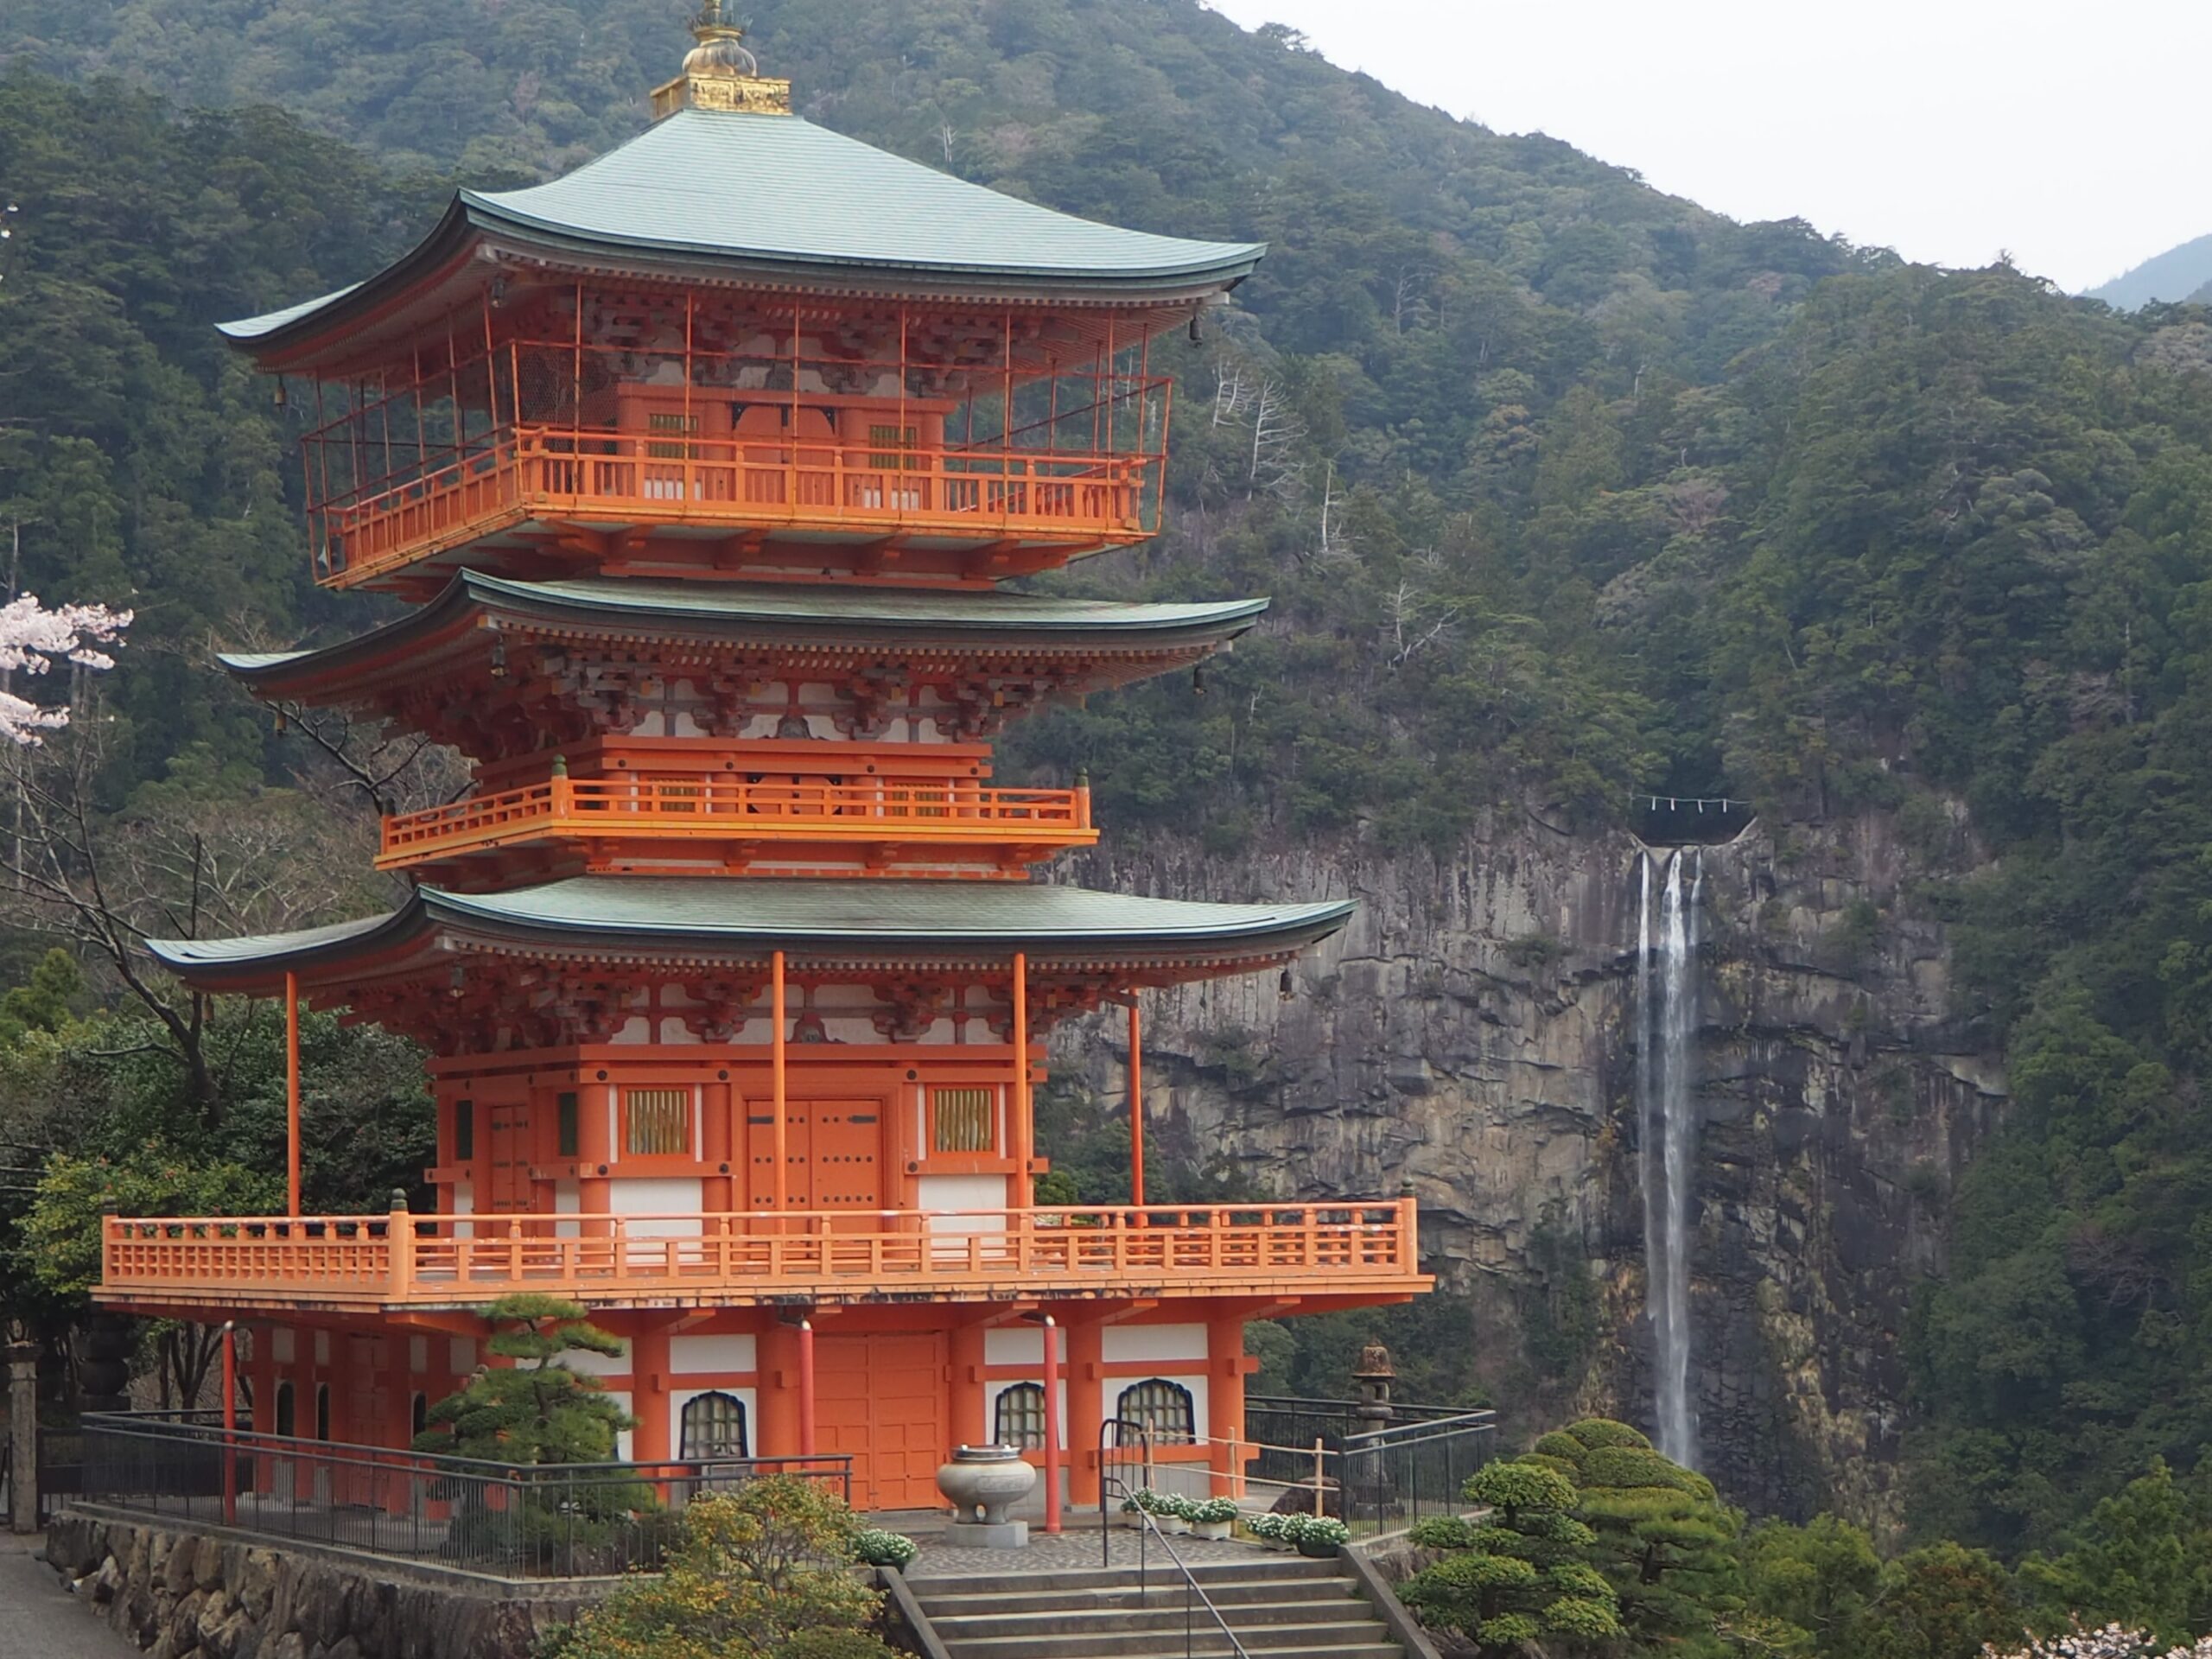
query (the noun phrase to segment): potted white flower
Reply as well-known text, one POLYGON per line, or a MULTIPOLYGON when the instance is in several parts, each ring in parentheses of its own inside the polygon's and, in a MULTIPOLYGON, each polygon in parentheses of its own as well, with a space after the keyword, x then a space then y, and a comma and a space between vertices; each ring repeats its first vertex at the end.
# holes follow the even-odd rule
POLYGON ((1218 1496, 1198 1502, 1189 1516, 1193 1534, 1200 1538, 1211 1540, 1226 1540, 1239 1513, 1238 1507, 1233 1499, 1218 1496))

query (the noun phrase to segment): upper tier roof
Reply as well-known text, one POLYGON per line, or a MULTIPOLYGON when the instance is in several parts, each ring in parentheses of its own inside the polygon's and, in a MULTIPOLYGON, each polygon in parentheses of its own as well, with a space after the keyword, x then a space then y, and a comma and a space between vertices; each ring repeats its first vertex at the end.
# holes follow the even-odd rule
POLYGON ((1103 226, 1011 197, 876 149, 797 117, 683 110, 571 174, 546 184, 500 194, 461 190, 439 226, 420 246, 374 277, 308 302, 221 326, 231 340, 277 354, 340 322, 376 312, 410 289, 448 277, 472 240, 489 239, 572 268, 756 276, 774 284, 849 293, 1033 296, 1158 302, 1220 292, 1250 273, 1266 245, 1188 240, 1103 226))

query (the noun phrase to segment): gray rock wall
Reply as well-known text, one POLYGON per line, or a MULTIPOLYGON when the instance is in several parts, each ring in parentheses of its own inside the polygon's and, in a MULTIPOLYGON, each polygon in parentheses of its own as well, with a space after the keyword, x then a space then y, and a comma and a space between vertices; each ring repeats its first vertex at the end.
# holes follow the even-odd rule
MULTIPOLYGON (((1351 844, 1221 861, 1176 843, 1109 848, 1071 874, 1091 885, 1200 899, 1357 897, 1363 908, 1352 925, 1293 969, 1288 996, 1271 977, 1186 988, 1147 996, 1147 1070, 1152 1136, 1200 1162, 1220 1157, 1262 1192, 1303 1199, 1417 1192, 1432 1264, 1476 1306, 1475 1338, 1503 1386, 1527 1385, 1516 1316, 1531 1286, 1530 1234, 1548 1214, 1583 1240, 1610 1331, 1585 1375, 1554 1389, 1542 1409, 1603 1409, 1649 1425, 1649 1352, 1642 1313, 1642 1201, 1633 1079, 1637 842, 1624 835, 1579 838, 1522 814, 1479 822, 1454 859, 1382 856, 1351 844)), ((1705 1120, 1694 1209, 1694 1389, 1706 1468, 1738 1502, 1788 1515, 1832 1506, 1877 1525, 1891 1518, 1903 1399, 1898 1342, 1913 1282, 1942 1265, 1942 1217, 1952 1182, 2002 1102, 2003 1076, 1985 1036, 1949 1016, 1949 947, 1942 925, 1911 912, 1908 877, 1925 873, 1884 817, 1872 817, 1776 836, 1757 825, 1729 846, 1708 849, 1699 1094, 1705 1120)), ((1055 1034, 1055 1071, 1116 1100, 1123 1093, 1121 1020, 1074 1021, 1055 1034)))
POLYGON ((569 1623, 582 1603, 573 1593, 534 1597, 488 1592, 424 1580, 378 1575, 365 1567, 193 1533, 65 1512, 48 1529, 47 1559, 115 1630, 159 1659, 529 1659, 540 1631, 569 1623))

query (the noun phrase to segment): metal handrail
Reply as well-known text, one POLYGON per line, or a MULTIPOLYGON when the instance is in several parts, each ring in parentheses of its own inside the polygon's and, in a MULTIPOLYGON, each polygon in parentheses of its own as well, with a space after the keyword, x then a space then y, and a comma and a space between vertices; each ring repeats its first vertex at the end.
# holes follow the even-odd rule
POLYGON ((1139 1507, 1140 1567, 1140 1600, 1147 1589, 1143 1540, 1147 1530, 1158 1537, 1162 1548, 1181 1573, 1185 1587, 1185 1659, 1190 1659, 1194 1650, 1194 1634, 1192 1620, 1192 1597, 1203 1605, 1230 1644, 1236 1659, 1250 1659, 1249 1654, 1185 1561, 1167 1541, 1167 1537, 1151 1512, 1139 1507))
MULTIPOLYGON (((1235 1659, 1249 1659, 1249 1654, 1182 1558, 1174 1551, 1150 1511, 1136 1506, 1138 1518, 1140 1605, 1148 1592, 1148 1567, 1146 1541, 1147 1529, 1160 1538, 1162 1548, 1179 1571, 1185 1583, 1185 1659, 1191 1659, 1194 1641, 1192 1597, 1205 1608, 1229 1642, 1235 1659)), ((1115 1450, 1128 1446, 1132 1439, 1143 1451, 1139 1467, 1152 1468, 1151 1435, 1146 1426, 1133 1420, 1116 1417, 1103 1422, 1099 1435, 1102 1566, 1111 1567, 1111 1533, 1109 1507, 1117 1488, 1123 1499, 1134 1500, 1135 1493, 1115 1472, 1107 1458, 1110 1440, 1115 1450)))

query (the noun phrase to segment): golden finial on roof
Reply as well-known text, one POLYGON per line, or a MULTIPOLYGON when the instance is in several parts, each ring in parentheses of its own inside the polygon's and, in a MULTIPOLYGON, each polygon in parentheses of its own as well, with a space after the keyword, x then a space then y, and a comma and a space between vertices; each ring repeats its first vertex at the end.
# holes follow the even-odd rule
POLYGON ((691 31, 696 43, 685 58, 681 75, 652 92, 652 111, 657 120, 685 108, 754 114, 787 114, 791 111, 790 81, 761 77, 754 54, 742 44, 742 29, 725 18, 723 0, 703 0, 703 8, 692 20, 691 31))

